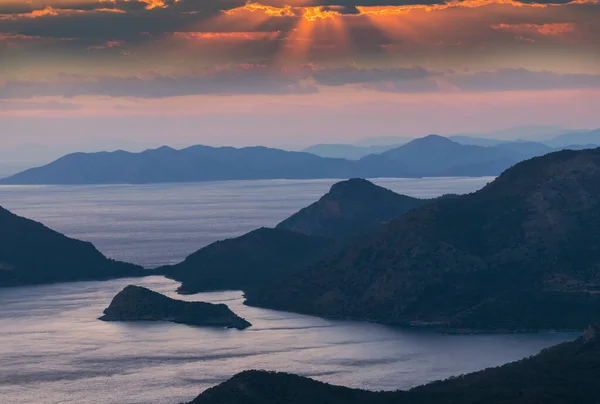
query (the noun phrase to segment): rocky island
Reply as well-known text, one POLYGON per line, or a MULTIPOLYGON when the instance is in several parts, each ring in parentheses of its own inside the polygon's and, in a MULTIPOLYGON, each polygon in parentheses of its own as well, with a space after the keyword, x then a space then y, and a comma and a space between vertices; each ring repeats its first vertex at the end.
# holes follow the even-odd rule
POLYGON ((180 324, 199 326, 233 328, 241 330, 251 326, 249 322, 233 313, 225 304, 214 304, 203 302, 188 302, 173 299, 143 287, 129 285, 115 296, 108 308, 104 310, 104 315, 98 319, 105 321, 167 321, 180 324))

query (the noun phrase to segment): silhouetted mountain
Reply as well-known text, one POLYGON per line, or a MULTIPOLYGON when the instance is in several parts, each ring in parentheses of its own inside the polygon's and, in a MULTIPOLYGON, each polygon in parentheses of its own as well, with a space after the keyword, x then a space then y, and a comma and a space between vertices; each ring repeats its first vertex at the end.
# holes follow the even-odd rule
POLYGON ((292 152, 262 147, 250 147, 238 149, 230 147, 193 146, 182 150, 163 147, 138 153, 131 153, 122 151, 93 153, 76 153, 65 156, 45 166, 24 171, 0 182, 4 184, 95 184, 134 183, 189 182, 215 180, 276 179, 347 178, 354 169, 354 164, 347 160, 322 158, 308 153, 292 152))
POLYGON ((490 147, 499 145, 510 141, 489 138, 485 138, 469 136, 465 135, 452 135, 447 138, 453 141, 465 145, 470 145, 486 147, 490 147))
POLYGON ((526 125, 484 132, 456 133, 449 136, 451 138, 461 137, 468 138, 491 139, 505 140, 510 142, 515 141, 522 141, 539 142, 560 135, 573 132, 577 132, 577 130, 567 129, 555 126, 531 125, 526 125))
POLYGON ((290 374, 260 371, 246 371, 217 386, 207 390, 189 404, 385 404, 590 404, 597 403, 600 392, 600 342, 598 337, 600 328, 591 326, 577 341, 564 343, 542 351, 538 355, 505 365, 421 386, 408 391, 384 392, 372 392, 335 386, 290 374))
POLYGON ((573 131, 555 137, 549 140, 544 141, 545 144, 551 147, 560 149, 565 148, 569 148, 585 145, 593 145, 596 147, 600 146, 600 128, 595 130, 587 131, 573 131))
POLYGON ((542 143, 534 142, 520 141, 515 142, 508 142, 500 144, 492 147, 497 150, 501 150, 518 153, 522 156, 522 159, 528 159, 534 157, 541 156, 553 152, 557 150, 546 145, 542 143))
POLYGON ((34 221, 20 217, 0 207, 0 286, 47 283, 82 280, 99 280, 129 276, 142 276, 146 274, 145 270, 138 266, 108 259, 102 254, 90 243, 69 238, 34 221))
POLYGON ((263 287, 278 279, 286 278, 299 271, 307 268, 334 252, 347 240, 369 232, 386 222, 428 201, 397 194, 363 179, 352 179, 334 184, 329 192, 318 201, 281 222, 275 229, 262 228, 238 237, 216 242, 195 252, 178 265, 159 267, 156 271, 181 282, 180 293, 194 293, 210 290, 249 290, 263 287))
POLYGON ((194 146, 180 150, 164 147, 137 153, 120 151, 112 152, 70 154, 42 167, 30 169, 1 180, 0 184, 98 184, 188 182, 224 180, 343 178, 362 177, 366 178, 385 177, 470 176, 496 176, 507 168, 524 159, 550 152, 549 148, 541 144, 532 142, 509 142, 490 147, 463 145, 441 136, 431 135, 378 154, 370 154, 357 161, 335 158, 326 158, 303 152, 292 152, 262 147, 249 147, 245 148, 194 146))
POLYGON ((317 201, 277 225, 277 229, 284 229, 308 235, 313 235, 336 238, 349 238, 368 231, 428 201, 397 194, 387 189, 378 186, 364 179, 357 178, 337 183, 332 186, 329 192, 317 201))
POLYGON ((313 237, 281 229, 262 228, 238 237, 216 242, 199 250, 186 258, 182 263, 157 269, 158 273, 164 273, 169 277, 183 283, 178 290, 181 293, 193 293, 212 290, 247 290, 267 284, 278 278, 284 277, 313 264, 326 255, 333 243, 323 237, 313 237))
POLYGON ((335 158, 342 158, 350 160, 358 160, 361 158, 370 154, 379 154, 386 151, 400 146, 400 144, 395 144, 380 146, 359 146, 347 144, 316 144, 318 145, 313 145, 301 151, 322 157, 335 158))
POLYGON ((267 290, 248 294, 248 304, 320 315, 365 319, 394 324, 433 324, 444 327, 504 330, 547 329, 579 329, 600 319, 600 178, 600 148, 591 150, 557 152, 517 164, 478 192, 432 202, 409 212, 387 225, 376 235, 348 247, 309 270, 300 272, 291 279, 276 284, 267 290))
POLYGON ((370 155, 363 158, 359 161, 360 172, 369 173, 364 177, 372 177, 393 176, 397 177, 444 176, 454 176, 463 175, 478 176, 497 175, 504 170, 522 159, 520 155, 508 150, 468 145, 462 145, 442 136, 430 135, 423 138, 416 139, 402 146, 377 155, 370 155))
POLYGON ((98 319, 105 321, 167 321, 182 324, 198 326, 220 327, 242 329, 248 328, 251 324, 231 311, 225 304, 214 304, 203 302, 190 302, 175 300, 146 288, 138 286, 129 285, 114 297, 108 308, 104 310, 104 315, 98 319))

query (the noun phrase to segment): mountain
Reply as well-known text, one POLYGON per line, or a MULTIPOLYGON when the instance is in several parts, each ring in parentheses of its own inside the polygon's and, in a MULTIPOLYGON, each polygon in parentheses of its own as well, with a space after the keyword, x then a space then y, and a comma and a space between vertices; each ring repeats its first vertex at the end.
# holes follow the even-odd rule
POLYGON ((486 138, 476 137, 464 135, 452 135, 447 137, 449 139, 455 142, 465 145, 470 145, 486 147, 490 147, 500 145, 509 141, 490 138, 486 138))
POLYGON ((379 146, 359 146, 347 144, 316 144, 302 150, 302 151, 322 157, 335 158, 342 158, 350 160, 358 160, 363 157, 370 154, 378 154, 400 146, 399 144, 395 144, 379 146))
POLYGON ((290 374, 260 371, 246 371, 217 386, 206 390, 189 404, 383 404, 588 404, 597 403, 600 392, 600 328, 596 326, 587 329, 583 336, 575 341, 564 343, 542 351, 538 355, 505 365, 421 386, 408 391, 384 392, 372 392, 335 386, 290 374))
POLYGON ((359 235, 373 229, 381 224, 399 216, 404 213, 427 202, 428 201, 397 194, 387 189, 378 186, 364 179, 356 178, 334 184, 328 193, 316 202, 305 208, 278 224, 276 228, 287 230, 308 235, 336 238, 346 238, 359 235))
POLYGON ((170 278, 183 282, 178 291, 182 293, 194 293, 213 290, 247 290, 261 286, 277 278, 292 274, 300 269, 311 265, 326 256, 333 243, 325 238, 309 236, 281 229, 262 228, 238 237, 216 242, 197 251, 178 264, 157 269, 157 272, 166 274, 170 278))
POLYGON ((447 136, 451 138, 462 138, 497 139, 502 139, 506 141, 529 141, 538 142, 563 134, 574 132, 578 132, 578 130, 566 129, 561 127, 546 125, 526 125, 485 132, 457 133, 447 136))
POLYGON ((189 302, 172 299, 168 297, 140 286, 129 285, 116 295, 111 302, 108 308, 104 310, 104 315, 98 319, 105 321, 165 321, 196 326, 221 327, 227 328, 244 329, 251 326, 251 324, 231 311, 225 304, 214 304, 203 302, 189 302))
POLYGON ((90 243, 72 239, 50 229, 39 223, 16 215, 0 207, 0 286, 8 286, 28 284, 35 284, 83 280, 101 280, 129 276, 142 276, 146 274, 143 268, 130 264, 115 261, 107 258, 102 254, 90 243))
POLYGON ((579 329, 600 319, 600 161, 600 148, 580 151, 556 152, 517 164, 478 192, 439 200, 410 211, 387 225, 376 234, 351 245, 309 269, 271 287, 248 295, 248 304, 278 309, 328 316, 364 319, 393 324, 428 324, 442 327, 496 330, 579 329))
POLYGON ((278 224, 275 229, 261 228, 236 238, 216 242, 199 250, 178 264, 157 269, 161 273, 182 283, 178 291, 182 293, 194 293, 210 290, 252 290, 263 287, 278 279, 286 278, 301 270, 309 267, 334 252, 348 240, 369 232, 386 222, 428 201, 397 194, 363 179, 356 178, 334 184, 328 193, 319 200, 278 224))
POLYGON ((558 150, 553 148, 542 143, 535 142, 521 141, 515 142, 507 142, 503 143, 493 146, 494 149, 512 152, 522 155, 522 159, 526 159, 530 158, 544 155, 558 150))
POLYGON ((216 180, 275 179, 346 178, 354 171, 354 163, 341 159, 326 159, 308 153, 292 152, 262 147, 250 147, 238 149, 231 147, 192 146, 181 150, 163 147, 138 153, 133 153, 122 151, 110 152, 69 154, 47 165, 27 170, 0 181, 3 184, 93 184, 187 182, 216 180))
POLYGON ((377 155, 370 155, 359 160, 360 172, 369 173, 364 177, 382 177, 386 176, 409 177, 463 176, 461 175, 480 176, 496 175, 522 159, 522 157, 512 151, 480 146, 462 145, 442 136, 430 135, 423 138, 416 139, 402 146, 377 155))
POLYGON ((193 146, 178 151, 167 146, 134 154, 126 151, 69 154, 45 166, 30 169, 1 180, 0 184, 129 184, 233 180, 286 179, 406 177, 495 176, 516 163, 525 159, 550 152, 551 148, 535 142, 509 142, 488 147, 460 144, 442 136, 430 135, 378 154, 370 154, 355 161, 338 158, 320 157, 311 153, 287 151, 262 147, 248 147, 244 148, 193 146))
POLYGON ((548 146, 556 148, 569 148, 573 146, 582 145, 595 145, 595 147, 600 146, 600 129, 595 129, 597 130, 571 132, 559 135, 543 142, 548 146))

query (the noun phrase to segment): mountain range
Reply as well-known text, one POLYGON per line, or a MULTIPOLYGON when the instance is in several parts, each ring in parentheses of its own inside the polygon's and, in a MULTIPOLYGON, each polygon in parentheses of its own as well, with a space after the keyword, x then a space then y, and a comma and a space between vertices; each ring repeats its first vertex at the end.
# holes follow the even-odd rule
MULTIPOLYGON (((324 316, 349 318, 404 325, 427 325, 449 329, 524 331, 545 329, 578 330, 600 319, 600 208, 600 153, 599 149, 556 152, 522 162, 509 169, 481 190, 471 194, 423 200, 396 194, 362 179, 352 179, 335 184, 321 199, 291 216, 272 229, 261 228, 242 236, 214 243, 197 251, 179 264, 153 270, 152 274, 164 274, 181 282, 180 293, 193 293, 208 290, 245 290, 248 305, 324 316)), ((149 274, 138 267, 108 260, 90 244, 70 239, 40 225, 2 210, 1 214, 0 281, 3 285, 50 282, 149 274)))
MULTIPOLYGON (((513 130, 499 131, 487 133, 459 134, 444 136, 454 142, 464 145, 487 147, 501 146, 526 155, 530 157, 564 149, 572 149, 591 148, 600 146, 600 130, 568 130, 552 127, 528 127, 523 128, 513 128, 513 130)), ((323 157, 345 158, 351 160, 358 160, 368 155, 382 153, 399 147, 410 142, 409 139, 394 137, 390 138, 374 138, 371 145, 368 138, 357 144, 324 144, 314 145, 302 150, 323 157)))
POLYGON ((556 152, 517 164, 481 190, 471 194, 436 200, 416 208, 305 270, 260 290, 247 294, 248 304, 282 310, 395 324, 431 325, 456 329, 524 330, 529 329, 580 329, 600 319, 600 201, 600 148, 591 150, 556 152))
POLYGON ((430 135, 378 154, 371 154, 356 160, 322 157, 304 152, 294 152, 262 147, 249 147, 245 148, 194 146, 179 150, 166 147, 135 153, 125 151, 69 154, 47 165, 27 170, 1 180, 0 184, 130 184, 265 179, 287 179, 404 177, 485 176, 494 176, 520 161, 556 150, 544 145, 530 142, 519 142, 505 143, 487 147, 461 144, 441 136, 430 135))

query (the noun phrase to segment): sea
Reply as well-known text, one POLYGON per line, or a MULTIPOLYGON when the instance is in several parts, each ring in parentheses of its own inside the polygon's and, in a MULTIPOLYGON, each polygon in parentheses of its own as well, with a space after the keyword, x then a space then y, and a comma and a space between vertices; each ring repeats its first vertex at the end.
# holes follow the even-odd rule
MULTIPOLYGON (((447 335, 425 330, 408 329, 354 321, 339 321, 245 306, 242 291, 229 291, 180 296, 175 293, 178 283, 158 276, 144 278, 68 283, 0 289, 0 404, 179 404, 190 400, 201 392, 244 370, 261 369, 291 372, 334 384, 377 391, 407 389, 425 383, 511 362, 536 353, 542 349, 578 337, 573 333, 548 333, 504 335, 447 335), (174 298, 227 304, 236 313, 254 325, 243 331, 194 327, 168 323, 108 323, 97 320, 116 293, 129 284, 141 285, 174 298)), ((149 268, 178 262, 194 251, 217 240, 237 236, 262 226, 272 226, 322 196, 336 180, 272 181, 235 181, 188 184, 80 186, 0 186, 0 205, 18 214, 38 221, 69 236, 90 241, 109 257, 139 264, 149 268)), ((406 195, 429 198, 445 194, 474 192, 494 179, 490 177, 476 178, 372 179, 374 183, 406 195)))

